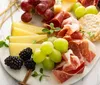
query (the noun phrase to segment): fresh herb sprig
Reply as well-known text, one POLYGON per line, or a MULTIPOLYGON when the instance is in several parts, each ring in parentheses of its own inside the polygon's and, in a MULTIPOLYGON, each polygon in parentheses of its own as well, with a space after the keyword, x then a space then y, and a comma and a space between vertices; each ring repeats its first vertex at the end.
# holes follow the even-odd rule
POLYGON ((6 39, 0 41, 0 48, 4 47, 2 46, 9 47, 8 43, 7 45, 7 41, 8 41, 10 36, 7 36, 6 39))
POLYGON ((94 37, 94 33, 92 32, 87 32, 87 34, 88 34, 90 38, 94 37))
POLYGON ((49 26, 50 28, 51 29, 45 28, 42 30, 44 33, 53 34, 55 32, 57 32, 61 30, 61 28, 59 27, 54 27, 54 24, 52 23, 51 22, 49 26))
POLYGON ((36 40, 33 40, 32 44, 36 44, 36 40))
POLYGON ((34 77, 40 76, 39 77, 39 81, 42 81, 43 77, 49 77, 49 76, 44 74, 44 72, 43 68, 40 68, 40 73, 39 73, 35 71, 34 72, 32 75, 34 77))
POLYGON ((88 36, 91 38, 94 37, 95 34, 94 33, 90 31, 86 32, 82 30, 79 31, 84 35, 85 33, 89 35, 88 36))

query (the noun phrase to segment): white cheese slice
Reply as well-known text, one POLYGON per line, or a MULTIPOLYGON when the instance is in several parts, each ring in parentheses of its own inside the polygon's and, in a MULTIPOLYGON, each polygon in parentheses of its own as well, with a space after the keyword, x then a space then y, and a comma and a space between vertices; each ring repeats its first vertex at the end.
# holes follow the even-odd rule
POLYGON ((10 43, 9 46, 10 55, 13 56, 19 56, 20 51, 21 51, 26 48, 29 47, 31 48, 34 53, 34 51, 35 49, 40 48, 41 44, 34 44, 22 43, 10 43))
POLYGON ((12 31, 11 35, 14 36, 22 36, 33 35, 37 35, 37 34, 23 30, 19 28, 15 27, 12 29, 12 31))
POLYGON ((40 35, 28 36, 11 36, 9 39, 10 43, 31 43, 32 45, 33 41, 39 42, 44 40, 47 39, 47 35, 46 34, 44 35, 40 35))
POLYGON ((45 28, 37 26, 29 24, 27 24, 20 22, 13 22, 12 27, 12 28, 15 27, 19 28, 26 31, 34 33, 39 33, 39 34, 44 32, 42 30, 45 28))

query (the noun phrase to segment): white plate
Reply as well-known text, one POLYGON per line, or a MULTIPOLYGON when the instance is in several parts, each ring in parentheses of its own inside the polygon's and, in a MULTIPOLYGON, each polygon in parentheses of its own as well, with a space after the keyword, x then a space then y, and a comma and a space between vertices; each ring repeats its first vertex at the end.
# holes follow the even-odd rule
MULTIPOLYGON (((92 69, 97 62, 100 56, 100 51, 99 53, 100 47, 100 42, 96 42, 98 43, 95 43, 96 47, 97 52, 96 50, 97 57, 96 55, 95 59, 91 62, 92 63, 87 66, 86 67, 83 73, 82 74, 78 74, 75 76, 74 76, 67 81, 62 84, 58 84, 56 80, 50 72, 46 72, 47 75, 51 75, 50 76, 49 78, 43 78, 43 80, 41 82, 37 79, 39 78, 36 78, 30 77, 28 81, 28 84, 31 85, 69 85, 74 83, 78 81, 88 74, 92 69)), ((22 81, 26 73, 26 69, 23 67, 21 70, 17 71, 11 69, 4 64, 4 59, 9 56, 9 49, 5 48, 1 48, 0 50, 1 62, 6 71, 15 79, 19 81, 22 81)), ((2 28, 0 32, 0 37, 2 34, 3 39, 6 35, 7 37, 11 32, 11 19, 9 19, 9 21, 8 19, 2 28)), ((22 14, 21 10, 19 13, 19 11, 13 15, 15 16, 13 17, 15 21, 20 21, 20 15, 22 14)), ((40 25, 39 22, 40 24, 39 20, 40 22, 40 18, 36 19, 38 18, 36 17, 33 18, 33 23, 40 25)))

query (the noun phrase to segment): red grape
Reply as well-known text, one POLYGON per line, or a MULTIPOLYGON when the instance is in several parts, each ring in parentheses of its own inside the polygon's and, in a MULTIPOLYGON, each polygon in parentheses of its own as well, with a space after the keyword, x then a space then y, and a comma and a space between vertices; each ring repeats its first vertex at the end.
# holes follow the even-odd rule
POLYGON ((21 4, 21 9, 24 11, 28 12, 32 11, 33 7, 33 6, 28 3, 27 1, 23 1, 21 4))
POLYGON ((47 21, 51 20, 54 16, 54 12, 50 9, 47 9, 44 14, 44 19, 47 21))
POLYGON ((55 0, 40 0, 42 4, 43 3, 47 4, 47 7, 50 8, 53 6, 54 6, 55 2, 55 0))
POLYGON ((24 22, 30 22, 32 19, 32 14, 27 12, 26 11, 23 15, 22 13, 21 20, 24 22))
POLYGON ((43 3, 39 3, 35 8, 36 12, 41 15, 43 15, 47 9, 48 9, 46 4, 43 3))
POLYGON ((40 0, 28 0, 28 3, 32 5, 34 6, 32 7, 36 7, 40 2, 40 0))

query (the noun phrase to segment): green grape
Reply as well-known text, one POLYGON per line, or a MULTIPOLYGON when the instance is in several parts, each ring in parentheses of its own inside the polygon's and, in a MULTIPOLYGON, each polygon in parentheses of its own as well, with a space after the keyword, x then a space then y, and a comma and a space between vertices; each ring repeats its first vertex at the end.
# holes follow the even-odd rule
POLYGON ((46 55, 42 53, 40 49, 36 49, 33 55, 32 56, 34 62, 39 63, 43 62, 43 61, 46 57, 46 55))
POLYGON ((49 55, 50 59, 56 63, 62 62, 61 61, 62 59, 61 54, 58 50, 54 49, 53 48, 53 52, 49 55))
POLYGON ((47 39, 49 40, 48 41, 52 42, 53 44, 54 40, 58 39, 55 37, 51 37, 47 39))
POLYGON ((80 18, 84 16, 86 11, 85 7, 83 6, 78 7, 75 11, 75 16, 78 18, 80 18))
POLYGON ((40 49, 41 49, 42 52, 47 55, 51 53, 53 50, 53 44, 51 42, 47 41, 48 42, 43 42, 40 49))
POLYGON ((73 10, 75 13, 76 8, 79 8, 77 7, 82 6, 82 4, 78 2, 74 4, 72 8, 72 12, 73 10))
POLYGON ((91 6, 86 7, 86 14, 97 14, 98 12, 97 8, 95 6, 91 5, 91 6))
POLYGON ((55 49, 63 53, 64 51, 65 53, 68 49, 68 41, 62 38, 59 38, 57 39, 53 42, 55 49))
POLYGON ((51 61, 49 57, 46 57, 44 61, 42 62, 43 66, 46 70, 52 70, 54 67, 54 62, 52 60, 51 61))

